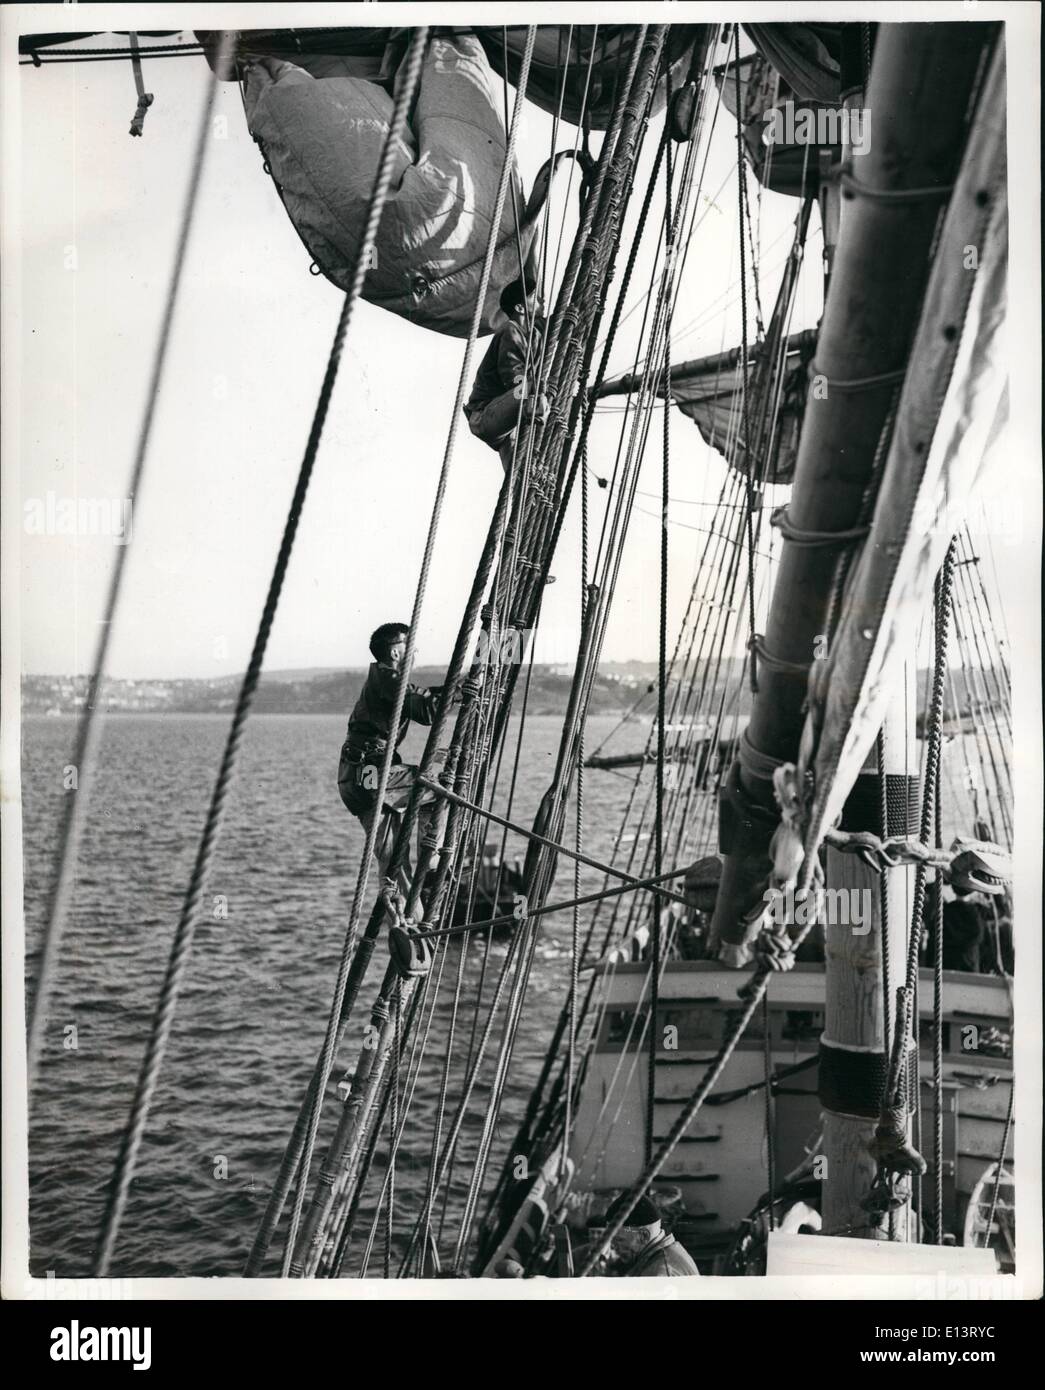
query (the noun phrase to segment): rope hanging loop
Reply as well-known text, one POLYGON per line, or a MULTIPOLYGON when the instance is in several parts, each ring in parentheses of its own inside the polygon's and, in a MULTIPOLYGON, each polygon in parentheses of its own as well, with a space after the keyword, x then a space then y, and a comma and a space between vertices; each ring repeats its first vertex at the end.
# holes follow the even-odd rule
POLYGON ((133 73, 137 96, 137 106, 129 128, 129 134, 133 137, 142 137, 144 122, 147 111, 154 101, 154 95, 145 91, 138 42, 137 33, 132 32, 129 37, 133 73))

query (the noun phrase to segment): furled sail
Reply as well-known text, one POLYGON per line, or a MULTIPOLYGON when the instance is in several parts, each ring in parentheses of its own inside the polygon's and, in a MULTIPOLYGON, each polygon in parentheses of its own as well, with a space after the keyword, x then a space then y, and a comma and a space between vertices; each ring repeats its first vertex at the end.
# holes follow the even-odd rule
MULTIPOLYGON (((468 334, 507 145, 499 98, 482 45, 473 34, 433 38, 427 52, 409 126, 401 143, 373 259, 364 283, 364 298, 425 327, 456 337, 468 334)), ((240 69, 248 127, 261 148, 289 215, 317 267, 337 286, 347 290, 363 234, 372 186, 392 116, 393 97, 382 83, 349 73, 363 59, 326 56, 320 74, 296 62, 268 56, 242 62, 240 69)), ((521 180, 513 170, 511 196, 506 200, 481 330, 491 332, 499 314, 499 289, 518 274, 519 255, 513 199, 521 221, 520 236, 524 258, 532 245, 539 202, 524 209, 521 180)))
MULTIPOLYGON (((745 376, 742 348, 675 365, 671 374, 671 397, 683 413, 695 421, 706 443, 723 455, 735 470, 750 477, 757 486, 792 482, 807 397, 808 375, 816 348, 817 330, 807 330, 784 336, 791 318, 812 203, 806 199, 796 219, 794 237, 766 335, 749 350, 746 366, 747 406, 744 410, 745 376)), ((638 390, 642 373, 624 375, 602 383, 598 397, 638 390)))
MULTIPOLYGON (((466 336, 474 308, 506 146, 499 75, 517 81, 527 29, 493 27, 434 29, 363 294, 366 299, 427 328, 453 336, 466 336)), ((368 201, 392 111, 395 76, 409 31, 400 29, 345 28, 305 30, 251 30, 228 36, 203 30, 196 35, 222 78, 241 80, 249 131, 261 148, 290 218, 319 270, 342 290, 348 286, 362 234, 368 201)), ((566 121, 605 129, 627 75, 641 26, 538 26, 526 97, 566 121)), ((528 203, 516 171, 498 230, 498 245, 479 333, 492 332, 500 320, 498 290, 519 273, 519 259, 533 257, 538 219, 556 163, 541 173, 528 203)), ((669 72, 661 79, 655 106, 663 103, 669 80, 678 91, 687 81, 696 43, 706 26, 673 26, 668 51, 669 72)))
POLYGON ((745 24, 745 30, 764 59, 768 61, 795 95, 804 102, 817 101, 831 104, 840 101, 842 36, 845 30, 868 26, 844 25, 825 23, 788 24, 745 24))
MULTIPOLYGON (((677 373, 672 371, 672 396, 682 412, 695 422, 708 445, 727 455, 735 468, 744 473, 749 455, 748 442, 743 438, 741 418, 742 382, 739 355, 734 353, 734 365, 687 374, 685 366, 677 373), (729 441, 737 434, 735 446, 730 450, 729 441)), ((792 481, 807 391, 807 371, 815 345, 815 331, 794 334, 788 343, 779 383, 780 397, 774 434, 768 449, 751 459, 756 480, 776 485, 792 481)), ((752 400, 751 413, 761 415, 758 402, 776 390, 775 375, 766 370, 768 364, 764 353, 757 358, 749 379, 748 391, 752 400)))
POLYGON ((816 195, 820 182, 822 153, 834 161, 841 156, 842 107, 836 103, 800 100, 781 73, 759 52, 717 69, 715 75, 721 90, 723 104, 735 119, 737 112, 737 73, 739 69, 740 102, 745 152, 758 181, 773 192, 794 196, 816 195))

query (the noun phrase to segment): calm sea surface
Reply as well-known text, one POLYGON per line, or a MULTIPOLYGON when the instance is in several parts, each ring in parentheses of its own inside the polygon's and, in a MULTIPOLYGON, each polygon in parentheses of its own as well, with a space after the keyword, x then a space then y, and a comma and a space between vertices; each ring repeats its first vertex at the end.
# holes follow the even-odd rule
MULTIPOLYGON (((268 715, 250 720, 187 979, 112 1267, 115 1276, 235 1275, 240 1273, 325 1030, 363 837, 336 794, 336 767, 345 721, 337 717, 268 715)), ((228 726, 224 716, 119 716, 106 720, 84 836, 74 911, 68 924, 30 1134, 31 1264, 34 1274, 90 1275, 103 1203, 228 726)), ((24 872, 29 979, 34 973, 74 727, 70 718, 27 717, 23 725, 24 872)), ((570 914, 546 918, 490 1172, 497 1173, 566 994, 570 914)), ((396 1176, 397 1224, 407 1229, 423 1187, 457 957, 451 952, 396 1176)), ((549 716, 528 719, 512 818, 529 824, 553 769, 561 719, 549 716)), ((628 796, 631 779, 593 771, 586 776, 586 851, 607 858, 628 796)), ((477 940, 470 949, 451 1091, 463 1065, 482 952, 477 940)), ((482 1080, 465 1134, 455 1200, 463 1190, 488 1081, 482 1080)), ((385 962, 379 954, 353 1017, 361 1024, 385 962)), ((573 867, 562 863, 554 891, 559 898, 572 896, 573 867)), ((589 719, 589 747, 594 747, 617 720, 589 719)), ((345 1044, 331 1084, 354 1065, 358 1046, 345 1044)), ((641 747, 646 731, 634 725, 613 746, 641 747)), ((423 732, 414 730, 403 750, 408 760, 419 754, 423 732)), ((599 875, 584 871, 583 890, 599 888, 599 875)), ((494 968, 503 961, 504 945, 493 946, 494 968)), ((524 848, 511 836, 508 857, 524 848)))

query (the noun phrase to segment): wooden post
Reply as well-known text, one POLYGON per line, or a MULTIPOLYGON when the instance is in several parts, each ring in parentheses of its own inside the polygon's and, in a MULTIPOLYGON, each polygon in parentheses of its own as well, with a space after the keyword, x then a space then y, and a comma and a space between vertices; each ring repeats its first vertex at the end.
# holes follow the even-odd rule
MULTIPOLYGON (((873 1073, 884 1074, 896 1013, 896 990, 904 981, 909 916, 913 894, 914 868, 894 868, 884 874, 885 910, 882 914, 882 877, 855 855, 825 850, 825 1025, 821 1043, 821 1098, 824 1103, 824 1155, 827 1161, 823 1197, 823 1230, 827 1232, 873 1239, 889 1239, 889 1219, 874 1220, 862 1207, 877 1173, 870 1149, 877 1120, 860 1098, 873 1073), (882 989, 883 925, 889 969, 887 998, 882 989), (853 1104, 846 1109, 846 1086, 853 1104)), ((883 725, 881 769, 874 754, 848 801, 842 824, 847 829, 868 829, 878 833, 908 833, 916 800, 907 789, 916 787, 914 670, 911 666, 883 725), (882 775, 887 779, 889 815, 883 828, 881 811, 882 775)), ((908 1238, 909 1206, 893 1216, 893 1228, 900 1239, 908 1238)))

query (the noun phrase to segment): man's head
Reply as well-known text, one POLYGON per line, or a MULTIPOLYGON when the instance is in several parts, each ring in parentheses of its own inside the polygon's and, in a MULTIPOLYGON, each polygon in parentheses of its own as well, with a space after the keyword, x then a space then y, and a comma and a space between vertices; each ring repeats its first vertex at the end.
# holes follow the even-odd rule
POLYGON ((500 307, 507 317, 520 323, 527 314, 532 315, 537 314, 539 305, 538 286, 536 281, 528 275, 524 278, 517 278, 504 287, 500 295, 500 307))
POLYGON ((409 627, 402 623, 391 622, 383 624, 372 633, 369 644, 370 650, 376 661, 380 664, 399 671, 405 658, 409 627))
MULTIPOLYGON (((662 1234, 661 1218, 658 1209, 648 1197, 642 1197, 628 1216, 624 1225, 613 1240, 614 1252, 626 1259, 633 1259, 662 1234)), ((607 1224, 612 1224, 630 1203, 631 1194, 625 1191, 614 1201, 606 1213, 607 1224)))

